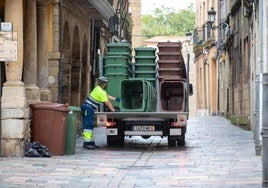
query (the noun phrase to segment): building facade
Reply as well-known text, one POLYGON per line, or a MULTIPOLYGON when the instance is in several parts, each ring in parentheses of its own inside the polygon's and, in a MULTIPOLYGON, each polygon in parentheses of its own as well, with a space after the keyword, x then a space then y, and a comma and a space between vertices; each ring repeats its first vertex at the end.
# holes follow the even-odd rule
POLYGON ((24 147, 25 143, 29 142, 31 137, 31 113, 30 104, 43 102, 66 103, 75 106, 80 106, 95 83, 95 79, 98 75, 98 59, 100 54, 105 56, 106 50, 106 43, 113 41, 118 41, 123 39, 131 42, 131 32, 129 29, 132 23, 128 11, 129 5, 129 1, 105 0, 96 1, 94 0, 83 1, 79 0, 75 1, 69 0, 0 0, 0 16, 1 22, 12 23, 13 27, 12 34, 17 34, 17 61, 5 61, 1 62, 1 75, 2 87, 1 110, 1 156, 20 156, 24 155, 24 147))
POLYGON ((197 66, 198 93, 201 96, 197 96, 197 107, 200 115, 213 115, 215 114, 224 116, 236 124, 242 125, 248 129, 254 129, 256 115, 259 111, 256 107, 256 99, 258 99, 259 93, 256 89, 256 84, 258 77, 258 66, 263 67, 259 65, 259 55, 263 49, 257 49, 261 39, 266 37, 258 32, 263 21, 259 20, 260 7, 258 1, 242 0, 211 0, 207 1, 203 0, 196 0, 197 17, 194 41, 195 45, 194 49, 197 66), (214 22, 210 22, 207 11, 211 11, 212 7, 216 14, 216 18, 214 22))
POLYGON ((217 33, 213 30, 211 28, 209 24, 207 24, 208 19, 208 15, 207 13, 211 7, 216 7, 217 5, 216 1, 200 1, 196 0, 196 28, 194 32, 194 38, 193 36, 194 44, 195 61, 196 67, 197 89, 196 93, 197 93, 196 97, 197 105, 197 116, 206 116, 213 115, 217 114, 217 74, 216 51, 217 51, 216 47, 216 43, 217 33))

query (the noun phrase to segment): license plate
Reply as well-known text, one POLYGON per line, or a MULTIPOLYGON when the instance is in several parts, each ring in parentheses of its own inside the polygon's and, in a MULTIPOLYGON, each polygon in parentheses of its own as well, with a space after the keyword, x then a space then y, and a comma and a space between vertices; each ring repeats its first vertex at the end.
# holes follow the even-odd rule
POLYGON ((133 131, 154 131, 154 126, 133 126, 133 131))

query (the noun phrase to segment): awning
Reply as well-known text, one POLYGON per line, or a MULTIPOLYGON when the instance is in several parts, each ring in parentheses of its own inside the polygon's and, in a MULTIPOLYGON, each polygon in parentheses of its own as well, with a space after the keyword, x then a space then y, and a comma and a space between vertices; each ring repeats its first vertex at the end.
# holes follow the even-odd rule
POLYGON ((115 15, 115 9, 105 0, 88 0, 98 11, 105 19, 109 20, 109 18, 115 15))

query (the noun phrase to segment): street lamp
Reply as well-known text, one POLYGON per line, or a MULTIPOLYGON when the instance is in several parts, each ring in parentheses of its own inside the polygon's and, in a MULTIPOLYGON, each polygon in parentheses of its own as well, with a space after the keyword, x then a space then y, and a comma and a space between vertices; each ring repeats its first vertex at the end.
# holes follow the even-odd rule
POLYGON ((220 23, 218 26, 213 26, 214 21, 215 23, 215 18, 216 12, 212 6, 211 8, 208 12, 208 23, 209 23, 212 30, 221 29, 226 29, 226 27, 228 31, 229 29, 229 25, 225 22, 220 23))
POLYGON ((186 41, 188 42, 187 55, 187 104, 186 109, 189 113, 189 94, 193 95, 192 94, 192 87, 190 90, 190 85, 189 83, 190 79, 189 79, 190 63, 190 56, 189 47, 191 40, 192 33, 191 33, 189 29, 188 32, 186 34, 186 41))
POLYGON ((189 29, 188 32, 186 34, 186 40, 189 44, 191 42, 191 38, 192 34, 189 29))
MULTIPOLYGON (((189 65, 190 53, 188 48, 187 50, 187 77, 189 80, 189 73, 190 63, 189 65)), ((188 32, 186 34, 186 40, 188 43, 188 47, 191 41, 191 38, 192 34, 189 29, 188 32)))
POLYGON ((208 22, 212 23, 216 20, 215 19, 216 12, 213 7, 211 7, 211 8, 208 12, 208 22))

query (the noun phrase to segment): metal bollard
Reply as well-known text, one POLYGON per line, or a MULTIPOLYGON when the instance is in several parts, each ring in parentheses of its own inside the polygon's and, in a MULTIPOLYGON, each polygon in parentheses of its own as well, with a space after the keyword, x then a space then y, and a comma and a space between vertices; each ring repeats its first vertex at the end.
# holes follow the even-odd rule
POLYGON ((261 126, 262 128, 261 121, 261 105, 262 101, 260 96, 262 87, 261 88, 262 80, 262 75, 261 73, 257 73, 255 79, 255 96, 254 103, 255 101, 254 112, 254 133, 255 147, 255 151, 256 155, 261 155, 261 149, 262 145, 261 140, 261 126))
POLYGON ((268 106, 268 72, 264 73, 263 74, 263 101, 262 120, 262 148, 262 160, 263 174, 262 183, 263 187, 268 187, 268 118, 267 114, 268 106))

